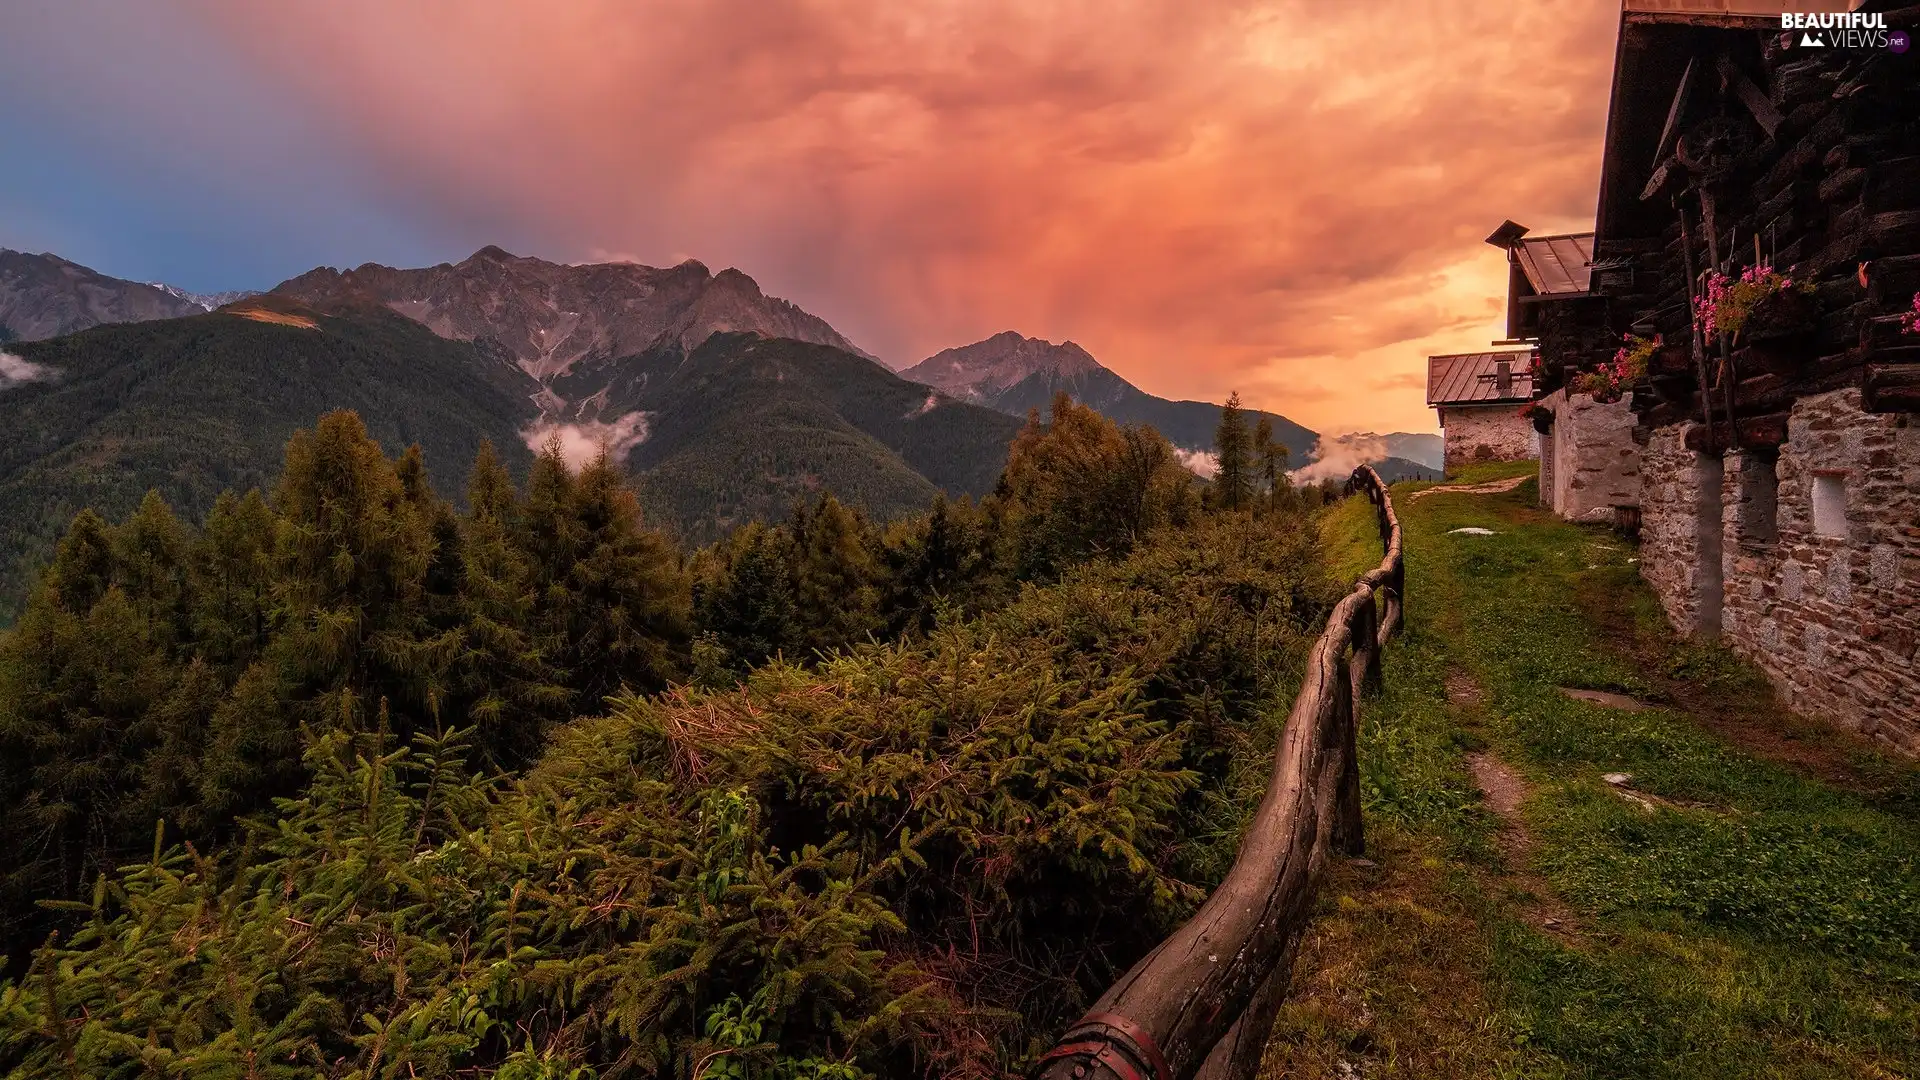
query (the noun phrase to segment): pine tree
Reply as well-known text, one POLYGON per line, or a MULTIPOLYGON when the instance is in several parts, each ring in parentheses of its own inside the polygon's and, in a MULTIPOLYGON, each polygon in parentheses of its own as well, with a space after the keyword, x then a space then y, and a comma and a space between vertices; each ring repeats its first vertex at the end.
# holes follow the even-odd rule
POLYGON ((1250 507, 1253 482, 1253 466, 1250 442, 1238 391, 1230 395, 1223 408, 1215 436, 1216 469, 1213 479, 1215 505, 1230 512, 1250 507))
POLYGON ((826 494, 808 516, 807 527, 799 551, 795 577, 797 606, 808 649, 823 652, 843 648, 883 629, 879 611, 882 569, 870 546, 864 520, 830 494, 826 494))
POLYGON ((704 639, 721 652, 713 661, 728 670, 743 671, 778 655, 796 657, 802 652, 804 639, 795 595, 794 566, 797 561, 792 538, 785 528, 753 522, 736 530, 705 557, 694 595, 695 624, 704 639))
MULTIPOLYGON (((0 849, 7 852, 9 869, 0 874, 0 904, 11 913, 33 899, 73 900, 87 884, 152 835, 155 817, 180 802, 186 781, 175 754, 156 761, 156 750, 189 739, 219 698, 220 684, 186 649, 189 536, 161 499, 151 492, 124 524, 114 528, 88 510, 78 514, 13 632, 0 639, 0 849)), ((27 917, 19 932, 44 928, 44 920, 27 917)))
POLYGON ((191 597, 191 635, 197 655, 235 676, 256 658, 267 642, 271 615, 272 556, 277 526, 275 515, 257 489, 240 498, 224 491, 216 500, 190 553, 191 597))
POLYGON ((398 735, 435 727, 457 633, 434 627, 426 582, 436 554, 432 526, 418 500, 407 497, 409 480, 389 462, 353 412, 336 410, 322 417, 312 432, 297 432, 287 445, 284 469, 272 500, 280 518, 271 562, 275 629, 269 647, 236 683, 234 696, 213 715, 199 797, 214 821, 259 806, 299 774, 300 730, 366 732, 387 721, 398 735))
POLYGON ((1262 412, 1256 425, 1253 440, 1253 460, 1259 474, 1260 494, 1264 497, 1267 510, 1276 510, 1284 506, 1290 491, 1290 484, 1286 474, 1289 452, 1285 445, 1275 440, 1271 418, 1262 412))
POLYGON ((575 710, 598 710, 604 700, 625 687, 642 693, 663 688, 684 666, 690 630, 691 583, 674 548, 661 534, 644 526, 636 497, 604 451, 575 476, 570 473, 556 443, 550 443, 536 461, 529 484, 525 532, 534 561, 539 633, 559 644, 558 666, 566 672, 575 710))
POLYGON ((538 636, 535 617, 536 599, 532 560, 518 544, 524 514, 512 480, 490 443, 483 442, 468 481, 468 513, 458 531, 460 579, 456 589, 461 644, 449 677, 451 715, 474 728, 474 746, 480 755, 500 768, 518 768, 539 753, 547 727, 564 716, 570 695, 553 663, 554 643, 538 636))

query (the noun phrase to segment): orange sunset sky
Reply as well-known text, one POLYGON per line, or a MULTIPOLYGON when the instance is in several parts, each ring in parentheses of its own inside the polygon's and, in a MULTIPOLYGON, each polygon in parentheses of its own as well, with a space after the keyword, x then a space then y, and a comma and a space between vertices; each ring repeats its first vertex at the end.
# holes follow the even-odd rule
MULTIPOLYGON (((1423 396, 1425 354, 1484 347, 1501 333, 1505 259, 1480 240, 1508 216, 1540 233, 1590 228, 1619 7, 1610 0, 1397 0, 1363 3, 986 0, 618 0, 269 3, 184 0, 166 18, 183 51, 128 63, 181 68, 164 79, 195 80, 193 55, 217 56, 226 98, 266 103, 244 119, 184 108, 171 176, 225 154, 256 173, 313 145, 350 181, 302 181, 277 214, 322 237, 271 251, 274 281, 314 263, 456 261, 487 242, 544 258, 736 265, 898 367, 1004 329, 1077 343, 1142 388, 1162 396, 1221 399, 1229 390, 1320 430, 1436 430, 1423 396), (409 247, 386 242, 389 219, 419 231, 409 247)), ((136 97, 140 74, 103 73, 136 97)), ((53 14, 25 28, 56 40, 53 14)))

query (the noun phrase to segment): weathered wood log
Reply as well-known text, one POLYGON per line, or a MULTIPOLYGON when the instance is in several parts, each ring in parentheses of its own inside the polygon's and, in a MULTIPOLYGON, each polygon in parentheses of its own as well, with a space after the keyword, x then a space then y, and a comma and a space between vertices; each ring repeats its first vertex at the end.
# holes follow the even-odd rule
POLYGON ((1038 1063, 1034 1075, 1045 1080, 1236 1080, 1252 1078, 1289 980, 1292 961, 1326 861, 1336 849, 1358 854, 1363 843, 1355 737, 1357 725, 1356 692, 1366 689, 1381 650, 1400 622, 1404 574, 1400 527, 1384 484, 1371 467, 1356 469, 1348 487, 1373 500, 1386 554, 1335 607, 1310 653, 1303 684, 1284 728, 1268 787, 1226 876, 1194 916, 1119 979, 1038 1063))
POLYGON ((1862 386, 1864 408, 1874 412, 1920 412, 1920 364, 1872 364, 1867 367, 1862 386))
POLYGON ((1742 447, 1763 448, 1778 448, 1787 439, 1787 414, 1783 412, 1758 416, 1740 417, 1737 422, 1737 430, 1731 433, 1724 421, 1709 425, 1695 424, 1688 429, 1684 441, 1688 449, 1709 453, 1722 453, 1729 449, 1742 447))

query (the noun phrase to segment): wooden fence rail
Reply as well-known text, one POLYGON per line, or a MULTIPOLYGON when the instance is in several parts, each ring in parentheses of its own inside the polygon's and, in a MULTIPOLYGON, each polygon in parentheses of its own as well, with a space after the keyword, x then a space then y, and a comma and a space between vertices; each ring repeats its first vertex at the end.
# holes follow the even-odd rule
POLYGON ((1310 654, 1306 674, 1278 747, 1272 778, 1227 875, 1194 916, 1114 983, 1036 1066, 1036 1080, 1236 1080, 1253 1077, 1288 983, 1292 961, 1330 850, 1357 856, 1363 847, 1355 737, 1361 692, 1378 684, 1382 648, 1403 622, 1404 568, 1400 528, 1385 486, 1373 469, 1356 468, 1347 487, 1374 502, 1385 555, 1335 607, 1310 654))

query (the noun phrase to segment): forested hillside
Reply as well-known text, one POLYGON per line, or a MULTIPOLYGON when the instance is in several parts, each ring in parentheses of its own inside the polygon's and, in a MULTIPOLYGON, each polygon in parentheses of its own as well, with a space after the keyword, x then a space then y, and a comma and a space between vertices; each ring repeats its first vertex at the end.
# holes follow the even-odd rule
POLYGON ((0 1070, 12 1075, 505 1076, 789 1077, 998 1076, 1024 1066, 1061 1023, 1190 909, 1226 866, 1308 641, 1340 587, 1315 562, 1306 502, 1271 468, 1278 455, 1231 410, 1220 428, 1221 473, 1202 485, 1151 428, 1122 428, 1064 399, 1016 435, 995 493, 882 525, 823 493, 778 525, 747 525, 700 551, 676 549, 606 458, 573 472, 553 447, 518 485, 490 447, 472 462, 463 510, 434 491, 418 448, 391 460, 355 415, 335 412, 290 440, 272 493, 222 494, 201 529, 188 528, 157 494, 119 522, 79 513, 0 653, 0 845, 14 856, 0 889, 10 981, 0 987, 0 1070))
POLYGON ((596 387, 589 416, 646 415, 646 435, 625 458, 649 503, 680 536, 705 543, 748 521, 778 519, 793 502, 827 491, 883 520, 926 509, 939 493, 980 496, 992 488, 1006 460, 1007 445, 1022 422, 987 408, 951 401, 838 347, 738 333, 714 335, 689 355, 675 346, 644 356, 589 363, 552 384, 568 400, 583 400, 596 387))
POLYGON ((197 522, 222 490, 270 486, 289 436, 327 409, 352 408, 375 439, 395 453, 416 442, 435 463, 441 495, 458 493, 461 469, 487 440, 520 476, 531 458, 518 433, 535 415, 531 381, 507 359, 467 343, 441 339, 410 320, 375 308, 322 313, 274 297, 248 303, 252 316, 223 313, 96 328, 54 340, 10 345, 8 350, 40 368, 44 375, 0 391, 0 530, 0 626, 8 623, 32 573, 77 511, 89 507, 116 519, 132 511, 147 491, 155 489, 178 514, 197 522))
POLYGON ((328 408, 351 408, 390 455, 418 442, 435 467, 431 478, 439 495, 458 500, 461 470, 486 440, 513 474, 523 478, 542 432, 580 421, 580 440, 603 441, 607 421, 620 420, 635 434, 615 447, 615 464, 639 477, 655 523, 683 539, 709 543, 737 524, 780 518, 794 502, 828 491, 880 520, 926 510, 938 494, 981 496, 995 483, 1019 419, 942 398, 842 349, 747 334, 716 334, 689 356, 677 343, 639 356, 602 357, 556 383, 574 402, 560 402, 495 342, 448 339, 380 306, 337 300, 323 310, 270 294, 210 315, 90 329, 61 339, 8 346, 35 376, 0 383, 0 423, 12 436, 0 445, 0 626, 8 623, 66 523, 84 506, 116 519, 132 511, 147 490, 157 490, 184 521, 199 522, 221 490, 270 485, 286 438, 328 408))

